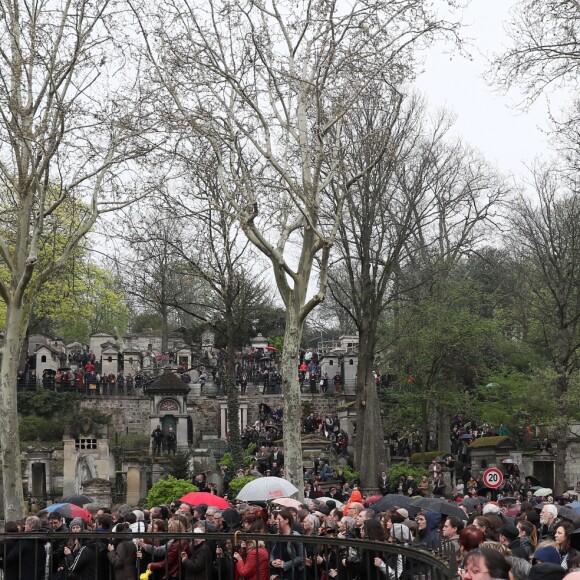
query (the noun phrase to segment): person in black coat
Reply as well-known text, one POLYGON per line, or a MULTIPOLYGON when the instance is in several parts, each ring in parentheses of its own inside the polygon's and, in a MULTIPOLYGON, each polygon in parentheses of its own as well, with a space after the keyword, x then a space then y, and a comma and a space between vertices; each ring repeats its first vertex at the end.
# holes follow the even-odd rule
POLYGON ((504 545, 511 550, 513 556, 519 558, 526 560, 528 560, 528 551, 523 547, 519 538, 519 531, 517 527, 511 524, 505 524, 498 530, 499 534, 499 541, 504 545))
MULTIPOLYGON (((14 544, 4 559, 4 563, 5 579, 44 580, 45 575, 46 557, 45 541, 38 539, 23 539, 16 540, 14 544)), ((41 530, 41 522, 39 518, 35 516, 31 516, 25 519, 25 533, 39 533, 41 530)))
POLYGON ((4 569, 4 580, 19 580, 18 570, 13 567, 5 567, 5 561, 6 555, 10 553, 12 549, 17 543, 17 539, 16 534, 18 534, 19 530, 18 524, 12 520, 5 523, 5 534, 14 534, 14 537, 7 537, 0 542, 0 569, 4 569))
MULTIPOLYGON (((92 539, 86 540, 74 538, 72 544, 72 548, 68 546, 64 549, 66 560, 67 569, 69 573, 74 574, 75 580, 109 580, 111 570, 107 554, 107 549, 108 543, 105 538, 96 540, 92 539)), ((77 533, 84 531, 85 527, 84 522, 81 518, 75 518, 71 521, 70 528, 73 536, 77 533)))

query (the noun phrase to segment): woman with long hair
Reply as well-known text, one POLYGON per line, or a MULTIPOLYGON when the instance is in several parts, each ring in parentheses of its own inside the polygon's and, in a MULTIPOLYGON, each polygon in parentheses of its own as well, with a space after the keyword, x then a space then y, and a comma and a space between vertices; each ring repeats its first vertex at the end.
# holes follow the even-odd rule
MULTIPOLYGON (((147 566, 148 569, 154 571, 164 571, 163 580, 171 580, 183 577, 183 572, 181 569, 181 560, 183 552, 190 553, 189 542, 184 538, 180 539, 172 539, 168 541, 165 558, 163 561, 149 563, 147 566)), ((183 523, 178 519, 173 518, 168 524, 168 533, 185 533, 186 529, 183 523)))
MULTIPOLYGON (((343 566, 350 572, 352 577, 365 578, 370 578, 374 570, 378 579, 381 575, 380 568, 376 566, 376 560, 383 557, 383 552, 378 545, 377 550, 373 550, 365 548, 357 551, 357 557, 353 560, 347 557, 342 560, 343 566)), ((363 522, 361 529, 361 539, 375 542, 383 544, 386 542, 386 535, 380 522, 376 519, 368 519, 363 522)))
POLYGON ((528 559, 530 559, 536 548, 538 543, 537 527, 527 520, 523 519, 517 522, 517 528, 519 531, 520 546, 525 549, 525 550, 528 555, 528 559))
POLYGON ((555 532, 555 540, 561 560, 561 565, 564 570, 567 570, 578 565, 579 554, 575 549, 571 548, 571 535, 575 529, 571 523, 564 521, 557 526, 555 532))

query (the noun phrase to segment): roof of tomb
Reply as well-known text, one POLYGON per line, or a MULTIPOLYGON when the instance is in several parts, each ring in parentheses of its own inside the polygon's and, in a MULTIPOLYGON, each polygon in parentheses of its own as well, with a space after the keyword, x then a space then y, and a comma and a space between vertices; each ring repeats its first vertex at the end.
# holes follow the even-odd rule
POLYGON ((148 386, 147 391, 149 393, 167 393, 184 394, 189 393, 190 387, 182 381, 180 379, 174 372, 167 372, 158 377, 148 386))

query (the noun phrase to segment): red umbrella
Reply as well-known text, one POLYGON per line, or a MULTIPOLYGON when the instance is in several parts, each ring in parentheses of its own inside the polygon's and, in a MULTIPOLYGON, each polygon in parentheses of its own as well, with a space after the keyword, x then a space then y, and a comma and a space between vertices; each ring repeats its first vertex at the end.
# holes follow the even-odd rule
POLYGON ((363 505, 368 506, 378 501, 383 498, 383 495, 374 495, 367 498, 363 501, 363 505))
POLYGON ((197 506, 203 504, 216 507, 220 509, 225 509, 231 507, 230 503, 222 497, 206 492, 189 492, 189 493, 180 498, 180 501, 193 506, 197 506))
POLYGON ((273 352, 277 350, 277 348, 272 346, 268 346, 267 345, 266 350, 271 351, 273 352))
POLYGON ((40 512, 38 513, 42 514, 46 513, 50 514, 57 511, 64 517, 68 519, 79 517, 87 521, 91 520, 91 515, 89 511, 72 503, 59 503, 57 504, 53 504, 49 506, 40 512))

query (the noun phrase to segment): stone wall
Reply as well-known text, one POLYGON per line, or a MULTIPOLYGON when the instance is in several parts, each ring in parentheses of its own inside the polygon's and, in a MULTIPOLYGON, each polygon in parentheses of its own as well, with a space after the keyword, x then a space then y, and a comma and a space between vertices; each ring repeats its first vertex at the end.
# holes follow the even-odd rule
MULTIPOLYGON (((149 433, 150 397, 134 396, 125 397, 92 397, 82 398, 81 407, 87 409, 95 409, 102 413, 109 414, 113 417, 109 430, 109 436, 113 437, 115 433, 142 435, 149 433)), ((225 397, 206 397, 195 396, 190 393, 188 400, 188 414, 192 417, 196 439, 200 440, 202 436, 219 438, 221 427, 221 405, 227 401, 225 397)), ((337 414, 337 406, 343 404, 344 400, 333 395, 317 395, 303 394, 303 412, 317 411, 321 416, 337 414)), ((265 403, 273 409, 283 406, 283 397, 279 395, 252 395, 248 396, 240 396, 240 404, 248 404, 248 423, 252 424, 259 419, 259 403, 265 403)))

